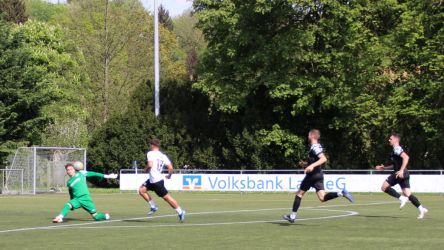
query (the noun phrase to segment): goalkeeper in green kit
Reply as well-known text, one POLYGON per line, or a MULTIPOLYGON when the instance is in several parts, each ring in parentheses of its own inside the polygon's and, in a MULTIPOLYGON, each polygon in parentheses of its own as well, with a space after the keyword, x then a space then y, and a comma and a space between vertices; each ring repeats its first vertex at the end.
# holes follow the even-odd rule
POLYGON ((59 215, 53 219, 53 223, 62 223, 64 217, 68 214, 69 210, 74 210, 79 208, 83 208, 85 210, 90 213, 94 220, 98 221, 105 220, 109 220, 111 216, 107 213, 98 213, 92 200, 87 186, 86 177, 99 177, 109 179, 116 179, 118 174, 111 174, 107 175, 100 173, 89 171, 82 171, 84 165, 80 162, 73 162, 75 163, 65 165, 66 173, 70 178, 67 183, 69 189, 70 199, 64 206, 59 215))

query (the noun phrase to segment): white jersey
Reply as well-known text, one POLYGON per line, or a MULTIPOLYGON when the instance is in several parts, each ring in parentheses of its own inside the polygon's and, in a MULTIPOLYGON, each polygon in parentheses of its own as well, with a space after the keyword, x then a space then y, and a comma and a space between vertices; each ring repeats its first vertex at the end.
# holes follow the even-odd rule
POLYGON ((171 164, 171 162, 167 156, 161 152, 156 150, 157 151, 149 151, 147 154, 147 158, 148 162, 152 161, 152 167, 149 173, 150 175, 149 179, 151 183, 155 183, 163 180, 164 176, 162 174, 163 167, 171 164))

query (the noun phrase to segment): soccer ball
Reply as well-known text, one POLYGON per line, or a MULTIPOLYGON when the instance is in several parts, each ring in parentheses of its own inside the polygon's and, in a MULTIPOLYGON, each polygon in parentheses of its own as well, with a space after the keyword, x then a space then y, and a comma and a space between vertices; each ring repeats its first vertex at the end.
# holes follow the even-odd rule
POLYGON ((72 163, 75 170, 78 171, 83 170, 84 168, 84 167, 83 163, 79 161, 76 161, 72 163))

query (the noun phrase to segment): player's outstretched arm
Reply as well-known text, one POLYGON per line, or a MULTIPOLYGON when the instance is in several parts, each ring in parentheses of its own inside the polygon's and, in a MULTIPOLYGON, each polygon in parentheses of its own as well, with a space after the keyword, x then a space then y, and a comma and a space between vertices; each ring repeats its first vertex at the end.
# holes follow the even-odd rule
POLYGON ((109 174, 104 174, 92 171, 87 171, 86 173, 86 177, 98 177, 108 179, 116 179, 118 176, 118 174, 113 174, 115 173, 109 174))
POLYGON ((104 178, 107 179, 117 179, 118 178, 118 174, 111 173, 113 174, 108 174, 104 175, 104 178))

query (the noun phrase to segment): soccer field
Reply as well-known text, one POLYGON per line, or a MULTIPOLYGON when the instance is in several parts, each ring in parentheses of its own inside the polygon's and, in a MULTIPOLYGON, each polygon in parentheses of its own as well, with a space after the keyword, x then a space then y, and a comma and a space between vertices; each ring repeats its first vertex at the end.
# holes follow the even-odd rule
POLYGON ((68 194, 52 194, 32 196, 0 196, 0 249, 358 249, 442 249, 444 244, 444 226, 443 196, 418 194, 418 197, 429 210, 425 220, 417 220, 417 209, 410 204, 400 211, 398 202, 384 194, 355 194, 356 203, 352 204, 341 198, 325 203, 320 203, 314 193, 309 193, 303 200, 301 208, 298 214, 299 220, 292 224, 280 219, 282 215, 288 213, 293 201, 294 194, 285 193, 203 193, 174 192, 173 195, 187 212, 185 223, 179 223, 176 213, 161 200, 156 200, 160 208, 157 214, 150 217, 146 216, 147 206, 136 193, 113 193, 109 194, 93 193, 92 196, 99 211, 109 211, 112 217, 110 221, 102 222, 94 222, 84 210, 77 210, 68 214, 68 222, 61 224, 52 224, 51 220, 59 211, 68 198, 68 194))

